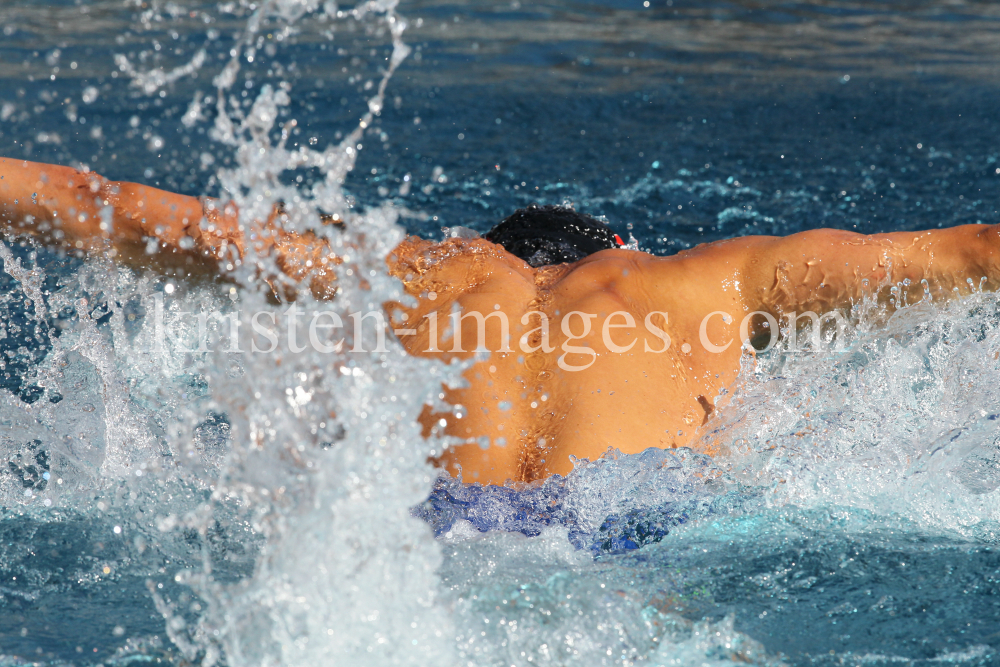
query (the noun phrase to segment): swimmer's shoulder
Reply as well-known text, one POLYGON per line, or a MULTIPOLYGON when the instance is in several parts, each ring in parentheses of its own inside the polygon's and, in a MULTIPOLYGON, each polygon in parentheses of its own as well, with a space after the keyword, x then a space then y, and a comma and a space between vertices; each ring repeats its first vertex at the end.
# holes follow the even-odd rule
POLYGON ((571 290, 605 289, 616 286, 622 289, 633 289, 649 278, 651 272, 659 270, 666 258, 657 257, 643 251, 616 248, 598 251, 568 266, 559 279, 560 287, 571 290))
POLYGON ((697 303, 716 303, 720 286, 730 277, 742 270, 747 252, 739 243, 720 243, 701 246, 675 255, 660 257, 646 252, 619 248, 599 251, 571 265, 559 281, 557 289, 568 298, 583 299, 590 303, 599 297, 611 303, 610 299, 635 312, 646 312, 683 305, 687 307, 697 303))
POLYGON ((453 238, 438 242, 411 236, 399 244, 387 257, 387 263, 390 273, 402 281, 408 292, 416 294, 432 289, 448 292, 464 292, 491 283, 534 284, 535 272, 527 263, 508 252, 498 245, 481 238, 473 239, 453 238))
POLYGON ((574 264, 565 278, 615 279, 619 276, 625 275, 647 280, 672 279, 703 279, 718 271, 730 271, 744 265, 748 259, 771 245, 777 237, 763 236, 745 236, 703 243, 669 256, 656 256, 647 252, 620 248, 599 251, 574 264))

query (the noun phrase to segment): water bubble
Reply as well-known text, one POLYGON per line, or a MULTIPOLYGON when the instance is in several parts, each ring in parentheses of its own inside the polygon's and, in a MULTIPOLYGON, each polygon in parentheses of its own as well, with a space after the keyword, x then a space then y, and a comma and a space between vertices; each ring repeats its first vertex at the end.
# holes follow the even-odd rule
POLYGON ((43 132, 38 132, 35 138, 38 143, 45 144, 52 144, 57 145, 62 143, 62 138, 58 133, 52 132, 43 132))

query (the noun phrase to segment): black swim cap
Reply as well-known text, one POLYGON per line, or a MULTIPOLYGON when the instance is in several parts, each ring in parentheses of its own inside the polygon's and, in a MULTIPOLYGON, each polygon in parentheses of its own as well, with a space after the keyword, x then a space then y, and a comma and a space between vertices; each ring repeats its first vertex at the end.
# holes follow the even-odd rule
POLYGON ((536 267, 577 261, 600 250, 619 247, 614 234, 603 222, 567 207, 531 204, 526 209, 519 209, 488 232, 484 238, 503 247, 512 254, 524 260, 532 267, 536 267))

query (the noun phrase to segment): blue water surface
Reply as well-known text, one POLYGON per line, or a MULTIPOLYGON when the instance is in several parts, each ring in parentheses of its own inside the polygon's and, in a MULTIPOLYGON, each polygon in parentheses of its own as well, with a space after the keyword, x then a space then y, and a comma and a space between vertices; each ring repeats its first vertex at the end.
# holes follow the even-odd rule
MULTIPOLYGON (((439 239, 445 226, 462 225, 484 232, 520 206, 571 203, 655 254, 670 254, 712 240, 751 234, 789 234, 822 226, 870 233, 1000 222, 1000 6, 993 2, 672 0, 445 2, 414 0, 400 4, 414 51, 391 80, 384 111, 364 137, 364 149, 345 186, 360 210, 388 200, 404 208, 407 231, 439 239)), ((772 503, 786 481, 779 475, 762 480, 722 462, 659 450, 598 462, 529 488, 482 487, 444 478, 414 511, 445 545, 442 578, 472 637, 483 622, 535 617, 523 597, 577 591, 554 616, 598 618, 606 585, 619 592, 606 607, 611 620, 627 599, 649 614, 671 613, 693 622, 724 622, 788 665, 1000 663, 1000 525, 994 497, 1000 473, 993 432, 976 426, 971 456, 921 487, 924 469, 901 476, 899 497, 931 498, 927 504, 895 505, 881 496, 863 502, 871 478, 838 471, 841 465, 870 459, 875 472, 910 466, 894 443, 912 440, 929 452, 951 427, 915 417, 939 402, 968 420, 1000 410, 991 382, 996 303, 985 302, 977 312, 939 315, 930 329, 905 323, 809 370, 789 371, 778 362, 762 372, 771 389, 747 389, 719 428, 756 454, 777 450, 795 460, 785 436, 806 437, 832 463, 787 468, 813 490, 772 503), (589 559, 585 569, 534 574, 512 568, 476 579, 461 564, 481 538, 527 546, 556 538, 589 559), (770 396, 781 396, 790 422, 754 439, 739 424, 770 396), (927 394, 926 387, 966 371, 975 393, 927 394), (898 378, 913 378, 908 399, 892 392, 898 378), (939 480, 959 480, 957 496, 939 480)), ((217 172, 233 155, 210 139, 206 122, 189 128, 181 121, 196 94, 207 95, 250 12, 249 3, 64 0, 0 6, 0 155, 88 167, 110 178, 135 181, 191 195, 220 195, 217 172), (210 64, 150 95, 130 85, 114 62, 117 53, 148 68, 182 66, 203 48, 210 64)), ((213 534, 160 533, 144 510, 159 491, 122 484, 113 510, 30 512, 11 504, 0 517, 0 664, 106 664, 145 661, 185 665, 152 594, 173 599, 175 618, 197 619, 201 603, 175 572, 197 569, 210 551, 219 581, 236 582, 253 572, 258 545, 246 520, 219 521, 213 534), (127 539, 114 530, 125 522, 134 528, 127 539)), ((365 110, 369 82, 387 55, 385 41, 343 26, 329 42, 322 22, 310 23, 273 54, 262 48, 252 75, 240 81, 251 101, 264 84, 290 81, 295 141, 318 146, 337 142, 365 110)), ((73 308, 57 311, 43 331, 14 279, 2 275, 0 387, 21 402, 60 401, 40 389, 33 374, 63 320, 80 316, 73 308)), ((519 641, 536 664, 667 664, 636 631, 610 649, 543 659, 532 639, 486 637, 485 641, 519 641)), ((44 442, 3 440, 3 482, 20 493, 53 484, 44 442)), ((83 260, 22 242, 13 254, 44 270, 46 291, 74 283, 83 260)), ((83 284, 94 321, 127 304, 111 302, 83 284)), ((225 415, 203 423, 203 441, 227 448, 225 415)), ((196 486, 155 507, 189 508, 212 494, 196 486)), ((506 653, 474 653, 468 664, 501 664, 506 653)))

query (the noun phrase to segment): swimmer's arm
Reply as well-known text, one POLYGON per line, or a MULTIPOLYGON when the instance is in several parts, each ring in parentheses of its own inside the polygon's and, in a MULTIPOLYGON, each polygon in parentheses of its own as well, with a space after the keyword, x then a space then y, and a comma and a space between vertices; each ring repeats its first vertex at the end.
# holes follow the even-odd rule
POLYGON ((748 288, 746 295, 747 307, 779 314, 810 311, 823 312, 850 306, 864 295, 874 295, 882 304, 899 306, 899 296, 908 304, 919 302, 928 292, 935 301, 971 293, 980 289, 994 291, 1000 288, 1000 232, 996 226, 966 225, 946 229, 865 235, 845 231, 824 229, 808 231, 786 237, 758 237, 742 240, 748 245, 742 262, 748 288))
POLYGON ((273 253, 278 268, 295 281, 307 281, 316 298, 329 298, 335 290, 332 266, 336 262, 327 245, 310 233, 296 234, 285 232, 275 221, 282 213, 277 207, 270 219, 246 235, 234 205, 223 206, 211 198, 198 199, 134 183, 110 181, 97 174, 65 167, 0 157, 0 232, 33 235, 48 244, 72 250, 106 251, 118 261, 137 267, 177 268, 189 273, 218 271, 219 259, 243 257, 250 242, 259 254, 273 253))
POLYGON ((5 231, 32 235, 49 244, 69 249, 97 250, 106 249, 124 263, 144 264, 149 262, 148 250, 155 250, 159 261, 184 260, 186 256, 198 255, 221 258, 230 246, 237 252, 242 253, 243 238, 235 210, 223 210, 212 201, 167 192, 135 183, 110 181, 95 173, 59 166, 0 157, 0 226, 5 231))

